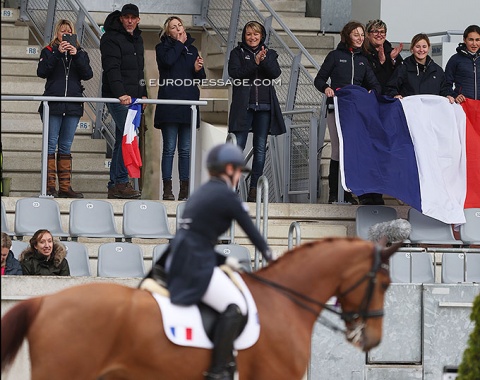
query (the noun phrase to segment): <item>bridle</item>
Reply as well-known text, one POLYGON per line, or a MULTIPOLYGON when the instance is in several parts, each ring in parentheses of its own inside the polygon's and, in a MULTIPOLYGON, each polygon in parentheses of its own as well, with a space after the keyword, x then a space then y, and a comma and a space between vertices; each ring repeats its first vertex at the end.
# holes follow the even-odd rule
MULTIPOLYGON (((344 312, 336 305, 330 305, 316 300, 275 282, 261 277, 253 273, 245 272, 245 274, 256 280, 281 292, 293 302, 318 317, 319 312, 309 304, 311 304, 319 306, 335 314, 339 315, 342 320, 346 322, 351 322, 360 318, 364 321, 370 318, 376 318, 383 317, 384 313, 383 309, 369 311, 368 309, 372 299, 376 281, 376 275, 380 269, 389 270, 388 264, 382 263, 381 256, 381 247, 376 244, 373 255, 373 263, 371 269, 361 278, 351 286, 337 296, 338 300, 354 290, 364 282, 368 280, 368 285, 358 311, 350 312, 344 312)), ((333 329, 345 332, 344 330, 333 326, 327 326, 333 329)), ((354 330, 351 334, 358 335, 359 332, 354 330)), ((363 330, 364 323, 360 325, 363 330)))

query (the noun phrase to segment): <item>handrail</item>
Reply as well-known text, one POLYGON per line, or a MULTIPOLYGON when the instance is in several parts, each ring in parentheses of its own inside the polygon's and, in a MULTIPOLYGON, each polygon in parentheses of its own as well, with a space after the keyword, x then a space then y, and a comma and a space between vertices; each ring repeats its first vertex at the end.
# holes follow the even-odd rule
POLYGON ((295 245, 297 246, 300 244, 301 240, 301 230, 299 221, 295 221, 290 224, 290 225, 288 233, 288 250, 291 250, 293 247, 293 233, 295 230, 296 238, 295 245))
MULTIPOLYGON (((268 178, 262 175, 258 180, 257 184, 256 205, 256 225, 260 230, 261 219, 261 208, 262 194, 263 196, 263 225, 261 231, 263 236, 267 241, 268 233, 268 195, 269 191, 268 178)), ((255 248, 254 267, 255 270, 259 269, 259 253, 257 248, 255 248)), ((263 258, 261 263, 264 263, 263 258)))
MULTIPOLYGON (((47 180, 48 137, 49 121, 49 101, 74 102, 109 103, 120 103, 119 98, 105 98, 83 97, 64 97, 42 96, 21 96, 17 95, 7 96, 1 95, 1 101, 13 101, 17 100, 30 101, 42 101, 44 106, 43 111, 42 155, 41 180, 41 192, 39 197, 51 197, 46 194, 47 180)), ((190 178, 189 195, 193 193, 195 186, 195 169, 196 137, 197 111, 197 106, 203 106, 208 104, 207 101, 150 99, 142 99, 138 98, 136 103, 145 104, 159 104, 182 105, 189 105, 191 108, 191 141, 190 168, 190 178)))

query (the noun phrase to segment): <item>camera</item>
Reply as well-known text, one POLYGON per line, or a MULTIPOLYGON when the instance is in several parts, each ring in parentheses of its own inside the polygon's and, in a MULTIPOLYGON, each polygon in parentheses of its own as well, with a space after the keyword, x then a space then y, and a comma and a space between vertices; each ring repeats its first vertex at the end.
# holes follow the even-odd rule
POLYGON ((75 34, 63 34, 62 41, 66 41, 72 45, 72 46, 76 47, 77 45, 77 35, 75 34))

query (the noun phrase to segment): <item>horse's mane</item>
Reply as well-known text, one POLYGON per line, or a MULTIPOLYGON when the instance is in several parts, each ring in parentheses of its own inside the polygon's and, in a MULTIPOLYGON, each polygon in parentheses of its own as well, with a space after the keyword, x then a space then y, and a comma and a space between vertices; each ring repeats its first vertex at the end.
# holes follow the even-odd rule
POLYGON ((269 265, 260 269, 259 271, 263 271, 276 265, 286 260, 290 260, 291 257, 298 254, 302 254, 306 249, 310 250, 316 246, 327 244, 332 244, 337 242, 341 240, 346 241, 344 240, 351 241, 357 241, 362 239, 356 237, 328 237, 316 240, 307 242, 294 247, 292 249, 288 250, 281 256, 277 259, 269 263, 269 265))

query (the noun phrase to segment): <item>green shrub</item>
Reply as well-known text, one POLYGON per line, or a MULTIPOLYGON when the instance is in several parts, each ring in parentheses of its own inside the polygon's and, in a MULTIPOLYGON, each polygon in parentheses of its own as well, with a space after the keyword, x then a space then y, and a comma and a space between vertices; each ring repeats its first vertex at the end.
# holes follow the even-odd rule
POLYGON ((474 299, 473 309, 470 318, 475 324, 475 326, 469 338, 467 346, 463 354, 463 358, 458 371, 457 380, 480 380, 480 294, 474 299))

